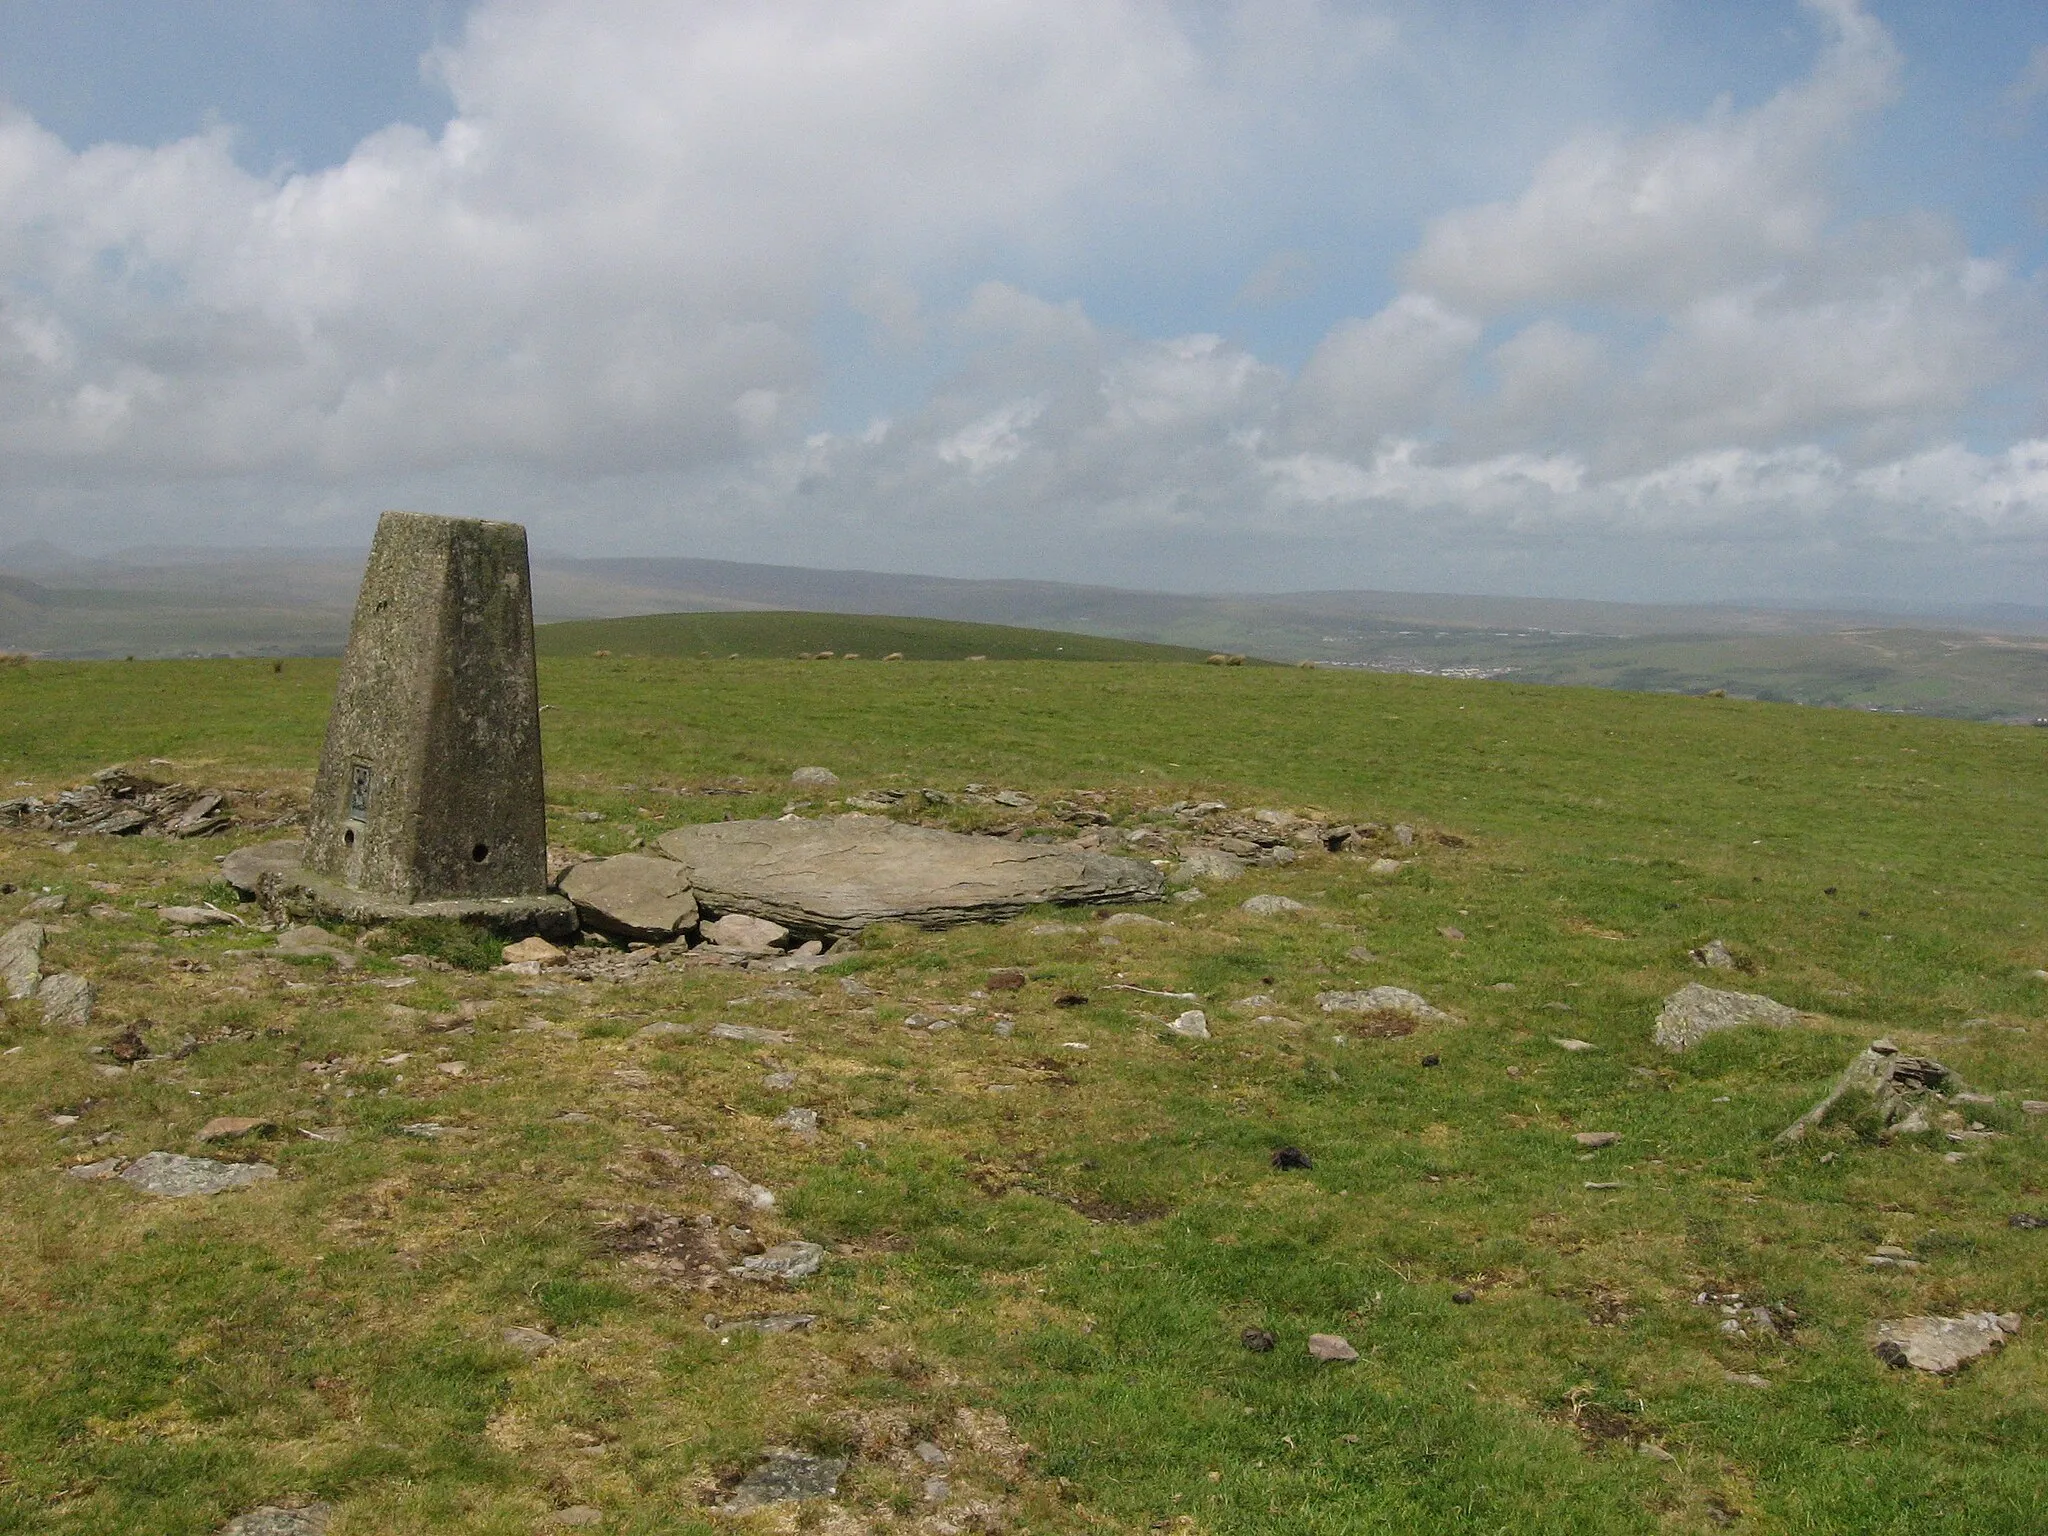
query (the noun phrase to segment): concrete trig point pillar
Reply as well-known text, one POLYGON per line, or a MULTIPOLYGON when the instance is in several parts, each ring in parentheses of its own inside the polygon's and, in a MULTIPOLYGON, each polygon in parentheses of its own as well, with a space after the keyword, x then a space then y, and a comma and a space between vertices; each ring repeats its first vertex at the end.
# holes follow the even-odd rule
POLYGON ((546 894, 546 826, 526 531, 518 524, 388 512, 380 519, 344 657, 314 792, 301 878, 286 882, 286 905, 365 922, 407 915, 444 915, 548 932, 565 932, 575 924, 567 899, 546 894))

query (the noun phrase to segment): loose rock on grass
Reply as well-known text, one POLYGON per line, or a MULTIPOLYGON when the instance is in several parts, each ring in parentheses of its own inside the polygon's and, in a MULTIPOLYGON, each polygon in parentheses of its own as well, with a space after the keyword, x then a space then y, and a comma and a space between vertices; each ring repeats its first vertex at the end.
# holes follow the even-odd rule
POLYGON ((1890 1366, 1911 1368, 1934 1374, 1951 1374, 1973 1360, 1994 1351, 2020 1331, 2022 1319, 2018 1313, 2000 1314, 1984 1311, 1958 1317, 1922 1316, 1879 1322, 1873 1329, 1873 1352, 1890 1366))
POLYGON ((276 1179, 277 1169, 262 1163, 228 1163, 202 1158, 194 1158, 158 1151, 140 1157, 119 1174, 121 1180, 144 1192, 166 1198, 181 1198, 216 1194, 276 1179))
POLYGON ((1802 1016, 1795 1010, 1760 995, 1718 990, 1693 982, 1673 993, 1664 1003, 1653 1032, 1654 1043, 1668 1051, 1683 1052, 1711 1034, 1752 1024, 1782 1029, 1800 1024, 1802 1016))

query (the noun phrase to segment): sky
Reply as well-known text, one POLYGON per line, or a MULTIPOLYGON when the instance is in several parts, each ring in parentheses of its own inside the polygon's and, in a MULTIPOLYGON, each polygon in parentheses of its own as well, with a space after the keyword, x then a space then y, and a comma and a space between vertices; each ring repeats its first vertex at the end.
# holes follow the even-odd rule
POLYGON ((43 539, 88 554, 157 545, 360 546, 383 507, 524 521, 537 549, 1232 591, 1374 588, 1644 600, 1945 606, 2048 598, 2048 6, 1863 0, 436 0, 0 0, 0 548, 43 539))

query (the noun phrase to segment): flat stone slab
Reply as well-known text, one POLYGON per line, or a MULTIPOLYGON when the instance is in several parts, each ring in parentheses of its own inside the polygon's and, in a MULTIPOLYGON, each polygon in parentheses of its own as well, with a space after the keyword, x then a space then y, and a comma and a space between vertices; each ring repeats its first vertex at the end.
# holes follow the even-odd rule
POLYGON ((1667 997, 1653 1031, 1654 1044, 1673 1052, 1683 1052, 1711 1034, 1751 1025, 1784 1028, 1799 1025, 1802 1017, 1798 1011, 1760 995, 1718 990, 1693 982, 1667 997))
POLYGON ((89 1024, 96 997, 96 989, 89 979, 73 974, 60 974, 42 980, 36 995, 41 1004, 43 1021, 48 1027, 82 1027, 89 1024))
POLYGON ((304 847, 301 839, 283 839, 245 846, 225 856, 220 867, 221 877, 242 895, 253 898, 260 893, 262 878, 267 873, 291 870, 302 866, 304 847))
POLYGON ((824 1251, 821 1245, 805 1241, 792 1241, 776 1245, 759 1254, 750 1256, 731 1269, 731 1273, 749 1280, 795 1280, 807 1278, 817 1272, 823 1263, 824 1251))
POLYGON ((687 871, 672 859, 628 854, 579 862, 563 873, 557 885, 561 893, 572 901, 585 927, 628 940, 662 942, 696 924, 699 915, 687 871))
POLYGON ((1987 1311, 1957 1317, 1923 1316, 1880 1322, 1873 1329, 1873 1351, 1886 1363, 1937 1374, 1950 1374, 1972 1360, 1995 1350, 2020 1331, 2022 1318, 2016 1313, 1998 1314, 1987 1311))
POLYGON ((258 1163, 230 1163, 163 1152, 153 1152, 140 1157, 119 1175, 121 1180, 146 1193, 168 1198, 208 1195, 274 1180, 278 1171, 270 1165, 258 1163))
POLYGON ((289 917, 307 921, 331 921, 365 925, 424 919, 451 919, 511 936, 536 933, 551 938, 567 937, 577 931, 578 921, 575 905, 565 896, 555 894, 472 898, 403 903, 349 888, 296 865, 267 871, 261 882, 263 899, 289 917))
POLYGON ((40 957, 44 934, 43 926, 34 922, 19 922, 0 934, 0 990, 9 999, 27 999, 36 995, 40 982, 40 957))
POLYGON ((817 1457, 793 1450, 771 1450, 735 1489, 732 1498, 719 1507, 722 1513, 737 1514, 784 1502, 834 1497, 849 1462, 844 1458, 817 1457))
POLYGON ((1316 1001, 1325 1013, 1364 1014, 1397 1014, 1424 1023, 1450 1022, 1453 1016, 1434 1006, 1413 991, 1391 986, 1377 986, 1361 992, 1341 991, 1319 993, 1316 1001))
POLYGON ((798 931, 849 937, 872 923, 896 920, 931 929, 1013 917, 1041 903, 1153 902, 1165 896, 1165 878, 1149 864, 1100 854, 910 826, 863 814, 829 819, 716 823, 675 829, 658 840, 661 850, 687 868, 700 905, 716 913, 738 912, 769 918, 798 931))
POLYGON ((221 1530, 220 1536, 325 1536, 331 1522, 332 1506, 325 1503, 316 1503, 297 1508, 262 1506, 237 1517, 221 1530))

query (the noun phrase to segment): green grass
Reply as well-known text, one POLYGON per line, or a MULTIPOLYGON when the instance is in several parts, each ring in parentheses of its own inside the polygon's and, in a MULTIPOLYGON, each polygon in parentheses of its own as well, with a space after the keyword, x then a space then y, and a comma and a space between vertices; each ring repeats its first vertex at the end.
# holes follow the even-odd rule
POLYGON ((618 619, 565 621, 539 626, 536 643, 543 656, 569 657, 607 651, 617 656, 784 659, 830 652, 833 659, 878 660, 893 653, 914 661, 1023 660, 1201 662, 1210 652, 1181 647, 1061 632, 943 620, 861 615, 768 611, 764 612, 666 613, 618 619))
MULTIPOLYGON (((2046 1098, 2048 743, 2030 731, 1763 704, 1273 668, 737 662, 622 656, 542 661, 553 837, 612 852, 683 820, 781 813, 794 766, 831 765, 841 788, 1001 785, 1053 800, 1092 790, 1123 825, 1171 829, 1166 803, 1204 797, 1417 825, 1422 852, 1398 878, 1322 854, 1160 911, 1172 929, 1029 935, 1031 921, 931 935, 876 931, 854 967, 882 996, 872 1012, 821 977, 796 1001, 720 971, 534 994, 496 974, 400 970, 376 941, 355 973, 230 959, 246 935, 170 936, 148 910, 206 889, 218 846, 0 835, 1 918, 45 885, 74 897, 46 958, 99 980, 102 1020, 81 1040, 7 1005, 0 1055, 0 1532, 201 1534, 266 1499, 328 1497, 351 1532, 530 1532, 548 1509, 588 1501, 629 1533, 723 1529, 706 1503, 767 1444, 856 1453, 840 1503, 871 1530, 924 1530, 915 1439, 946 1444, 955 1491, 1027 1531, 1374 1532, 2035 1532, 2048 1497, 2048 1233, 2009 1229, 2011 1211, 2048 1211, 2043 1129, 2013 1099, 2046 1098), (1970 1112, 2009 1134, 1948 1165, 1941 1145, 1879 1144, 1844 1123, 1787 1152, 1769 1142, 1879 1032, 2006 1097, 1970 1112), (276 1185, 168 1204, 54 1171, 107 1153, 183 1150, 210 1116, 268 1114, 276 1185), (790 1294, 698 1293, 694 1266, 638 1250, 619 1225, 650 1209, 829 1245, 826 1270, 790 1294), (1659 998, 1697 976, 1684 951, 1718 934, 1757 968, 1730 981, 1827 1016, 1806 1030, 1721 1036, 1678 1058, 1648 1044, 1659 998), (1866 1349, 1873 1318, 1984 1307, 2027 1313, 2027 1333, 1950 1382, 1886 1370, 1866 1349), (1385 982, 1414 988, 1462 1018, 1403 1039, 1335 1041, 1317 991, 1385 982), (1699 1290, 1734 1290, 1799 1311, 1789 1340, 1727 1340, 1699 1290), (1182 1003, 1104 989, 1114 980, 1202 995, 1215 1038, 1189 1043, 1159 1027, 1182 1003), (702 1317, 800 1307, 821 1317, 808 1335, 717 1334, 702 1317), (91 1047, 134 1020, 166 1059, 111 1076, 91 1047), (721 1161, 778 1191, 773 1213, 725 1205, 700 1170, 721 1161), (939 1035, 903 1030, 903 1015, 946 1002, 1010 1011, 1010 1038, 978 1015, 939 1035), (720 1018, 793 1030, 787 1049, 710 1040, 720 1018), (507 1324, 558 1329, 565 1346, 531 1361, 498 1342, 507 1324), (1310 1331, 1345 1333, 1362 1361, 1321 1368, 1303 1350, 1310 1331), (1253 890, 1291 894, 1313 910, 1262 921, 1235 908, 1253 890), (819 1109, 825 1133, 804 1144, 770 1123, 791 1102, 819 1109), (971 997, 992 966, 1030 973, 1015 1002, 971 997), (1862 1265, 1887 1240, 1927 1260, 1911 1275, 1862 1265), (1620 1130, 1623 1142, 1582 1161, 1575 1129, 1620 1130), (1278 1144, 1307 1149, 1313 1170, 1272 1169, 1278 1144), (1296 1028, 1231 1008, 1256 991, 1296 1028), (439 1141, 402 1132, 422 1119, 467 1128, 439 1141), (1270 1355, 1238 1344, 1248 1325, 1279 1336, 1270 1355), (641 1039, 658 1018, 694 1033, 641 1039)), ((52 791, 111 761, 167 757, 187 780, 303 788, 318 750, 333 663, 54 664, 0 669, 0 778, 52 791)), ((1055 825, 984 804, 934 812, 962 825, 1055 825)))

